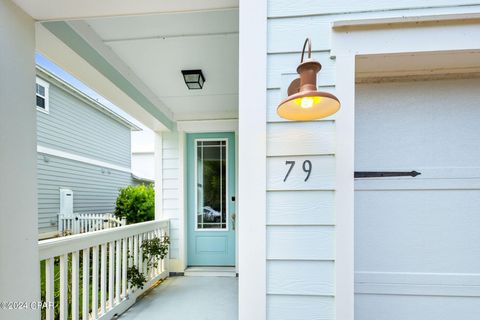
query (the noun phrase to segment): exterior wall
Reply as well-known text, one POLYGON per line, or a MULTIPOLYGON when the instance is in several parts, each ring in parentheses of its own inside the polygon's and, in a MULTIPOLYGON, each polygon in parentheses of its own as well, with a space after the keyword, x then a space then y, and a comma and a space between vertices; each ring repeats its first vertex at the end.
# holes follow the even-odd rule
POLYGON ((430 1, 427 9, 422 2, 408 1, 372 1, 367 3, 350 0, 315 2, 304 0, 294 2, 285 0, 269 0, 268 5, 267 94, 267 318, 279 320, 286 319, 353 319, 351 300, 342 308, 348 311, 341 313, 342 305, 335 296, 344 287, 335 275, 342 266, 336 264, 336 224, 339 218, 336 214, 341 199, 335 199, 335 192, 339 187, 336 166, 343 167, 335 155, 340 145, 336 138, 335 114, 331 119, 306 123, 282 121, 276 114, 276 107, 281 99, 285 97, 288 85, 297 75, 295 70, 300 60, 300 52, 304 39, 309 36, 312 40, 313 57, 322 63, 323 68, 318 77, 318 87, 324 91, 335 93, 336 78, 341 66, 337 66, 335 58, 331 56, 332 21, 345 20, 448 14, 474 12, 479 10, 479 6, 472 6, 476 1, 456 1, 442 0, 430 1), (312 177, 305 183, 301 164, 308 159, 313 164, 312 177), (288 168, 284 163, 289 159, 297 162, 287 182, 282 182, 288 168))
MULTIPOLYGON (((49 92, 49 113, 37 111, 37 144, 42 147, 65 152, 127 169, 131 167, 130 141, 131 129, 101 112, 57 85, 47 77, 41 78, 50 83, 49 92)), ((59 188, 67 188, 74 191, 74 212, 91 213, 113 212, 117 195, 120 188, 130 184, 139 184, 132 179, 131 173, 51 155, 39 152, 37 158, 38 177, 37 181, 38 189, 38 226, 40 234, 49 232, 56 231, 58 226, 58 214, 60 210, 59 188)))
POLYGON ((73 190, 74 198, 74 212, 89 213, 108 213, 113 212, 115 205, 119 189, 130 184, 136 184, 132 179, 130 173, 110 169, 67 159, 39 153, 37 157, 38 179, 38 221, 39 233, 44 233, 57 230, 58 218, 58 214, 60 210, 59 188, 67 188, 73 190))
POLYGON ((153 180, 155 176, 154 168, 155 166, 154 151, 150 152, 133 152, 132 155, 131 165, 132 171, 135 175, 145 178, 153 180))
POLYGON ((131 151, 130 136, 131 132, 129 128, 99 111, 57 86, 46 78, 44 78, 50 85, 50 108, 48 114, 41 112, 37 112, 38 145, 72 153, 126 167, 130 167, 131 151))
MULTIPOLYGON (((40 301, 40 292, 37 241, 37 217, 36 172, 35 109, 34 105, 35 71, 34 59, 35 41, 34 21, 10 1, 2 0, 0 4, 0 45, 1 49, 0 68, 0 233, 0 301, 22 301, 29 302, 40 301)), ((0 308, 0 318, 16 320, 40 319, 40 311, 31 308, 13 310, 0 308)))
POLYGON ((180 253, 180 245, 181 247, 180 235, 184 233, 180 229, 180 220, 183 213, 181 202, 183 202, 181 195, 180 186, 182 184, 180 171, 181 169, 179 143, 180 134, 177 132, 163 132, 161 136, 162 140, 162 192, 161 209, 164 217, 170 218, 170 235, 171 239, 170 256, 171 271, 179 272, 183 272, 183 258, 180 253))

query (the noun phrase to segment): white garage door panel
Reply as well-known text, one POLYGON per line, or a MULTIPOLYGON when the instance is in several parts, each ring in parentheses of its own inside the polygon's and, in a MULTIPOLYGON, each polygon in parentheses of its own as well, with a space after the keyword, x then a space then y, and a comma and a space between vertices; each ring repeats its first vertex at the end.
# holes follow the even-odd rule
POLYGON ((355 210, 363 215, 356 220, 355 236, 356 270, 361 271, 421 272, 430 273, 434 272, 445 273, 478 273, 480 269, 480 190, 427 190, 417 191, 407 190, 405 191, 362 191, 356 193, 355 210))
POLYGON ((461 79, 455 80, 424 81, 357 85, 356 114, 355 171, 417 171, 422 173, 417 177, 371 178, 355 179, 355 320, 369 320, 480 319, 480 79, 461 79))
POLYGON ((384 320, 409 320, 413 319, 434 320, 479 320, 479 311, 478 298, 464 297, 415 296, 387 295, 365 295, 356 295, 355 312, 355 319, 384 320), (371 311, 375 312, 373 317, 371 311))

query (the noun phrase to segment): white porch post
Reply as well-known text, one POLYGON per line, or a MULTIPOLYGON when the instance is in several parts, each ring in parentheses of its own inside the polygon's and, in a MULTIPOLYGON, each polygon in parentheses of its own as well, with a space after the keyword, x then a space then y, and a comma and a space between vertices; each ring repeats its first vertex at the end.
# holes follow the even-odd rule
POLYGON ((238 191, 238 250, 239 286, 239 320, 261 320, 266 319, 266 150, 266 121, 267 35, 267 0, 239 0, 239 108, 238 191))
POLYGON ((163 219, 163 147, 162 132, 154 132, 155 137, 154 146, 154 163, 155 179, 154 177, 155 185, 154 187, 155 191, 155 220, 163 219))
POLYGON ((0 319, 40 319, 40 310, 30 309, 30 303, 39 300, 40 296, 38 251, 37 244, 38 231, 37 226, 36 135, 36 115, 34 87, 35 83, 35 64, 34 60, 35 44, 34 20, 9 0, 0 0, 0 7, 0 124, 0 301, 9 301, 28 302, 29 309, 23 310, 6 310, 0 307, 0 319))

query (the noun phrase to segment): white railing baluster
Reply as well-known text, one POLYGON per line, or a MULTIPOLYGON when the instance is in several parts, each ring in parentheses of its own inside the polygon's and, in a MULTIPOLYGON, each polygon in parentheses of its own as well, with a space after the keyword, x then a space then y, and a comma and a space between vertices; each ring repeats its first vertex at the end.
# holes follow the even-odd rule
POLYGON ((115 304, 117 305, 120 303, 121 299, 120 295, 121 287, 121 240, 117 240, 116 243, 116 253, 115 274, 115 304))
MULTIPOLYGON (((133 237, 129 237, 128 240, 128 256, 129 254, 128 260, 128 264, 127 262, 128 267, 131 267, 133 264, 133 237)), ((132 291, 132 287, 131 289, 127 283, 127 294, 130 294, 132 291)))
POLYGON ((134 259, 133 260, 134 266, 138 268, 138 235, 135 235, 134 238, 134 242, 133 255, 134 259))
POLYGON ((94 246, 93 248, 92 255, 92 318, 97 320, 98 316, 98 291, 99 285, 98 285, 99 263, 99 251, 98 246, 94 246))
POLYGON ((124 300, 126 298, 127 290, 127 269, 128 265, 127 248, 127 238, 123 238, 125 239, 122 239, 122 296, 124 300))
MULTIPOLYGON (((141 247, 143 241, 168 235, 169 221, 165 220, 146 222, 114 228, 116 221, 111 219, 112 228, 95 232, 85 233, 39 241, 39 251, 40 261, 45 261, 45 291, 41 293, 47 303, 59 303, 60 314, 59 319, 64 320, 70 319, 78 320, 81 314, 82 320, 99 319, 109 319, 125 310, 135 302, 137 297, 159 279, 168 277, 166 267, 148 268, 147 264, 143 259, 145 252, 141 247), (144 273, 147 281, 144 288, 129 288, 127 274, 130 266, 136 266, 140 272, 144 273), (56 268, 55 259, 60 259, 59 269, 60 277, 59 296, 55 296, 55 272, 56 268), (90 247, 92 254, 90 259, 90 247)), ((82 217, 77 220, 66 217, 63 221, 74 228, 65 230, 84 232, 91 221, 99 221, 82 217)), ((55 319, 54 309, 47 309, 45 315, 47 320, 55 319)), ((164 261, 158 261, 164 266, 164 261)))
POLYGON ((84 320, 88 320, 89 318, 89 293, 90 289, 89 282, 89 262, 90 258, 89 254, 90 252, 89 248, 85 248, 87 249, 83 249, 83 256, 82 260, 83 264, 82 289, 82 319, 84 320))
POLYGON ((143 260, 143 250, 141 247, 142 242, 143 238, 143 235, 141 234, 139 235, 138 236, 138 247, 139 245, 138 252, 138 256, 139 254, 138 261, 138 269, 141 273, 142 272, 144 271, 143 260))
POLYGON ((114 242, 111 242, 108 244, 109 248, 109 254, 108 275, 108 297, 109 309, 113 308, 114 298, 114 273, 113 275, 114 269, 114 242))
POLYGON ((72 259, 71 263, 72 263, 71 273, 72 277, 71 284, 72 287, 71 296, 72 320, 78 320, 79 316, 79 251, 76 251, 72 252, 72 259))
POLYGON ((68 254, 60 255, 60 302, 60 320, 68 320, 68 254))
MULTIPOLYGON (((45 299, 46 303, 50 306, 54 306, 54 276, 55 278, 54 271, 54 258, 50 258, 45 260, 45 299)), ((48 307, 46 309, 46 320, 54 320, 54 308, 48 307)))
POLYGON ((106 268, 107 248, 107 244, 102 244, 101 247, 101 251, 100 276, 101 274, 100 283, 100 303, 101 315, 105 314, 106 310, 106 268))

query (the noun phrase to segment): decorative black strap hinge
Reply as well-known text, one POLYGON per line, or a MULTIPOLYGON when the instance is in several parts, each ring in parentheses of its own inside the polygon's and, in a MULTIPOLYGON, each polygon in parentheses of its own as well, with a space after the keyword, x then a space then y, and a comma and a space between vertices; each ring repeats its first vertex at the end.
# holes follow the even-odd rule
POLYGON ((385 177, 389 177, 408 176, 415 177, 421 174, 421 173, 416 171, 404 172, 399 172, 379 171, 357 171, 353 174, 355 178, 372 178, 385 177))

